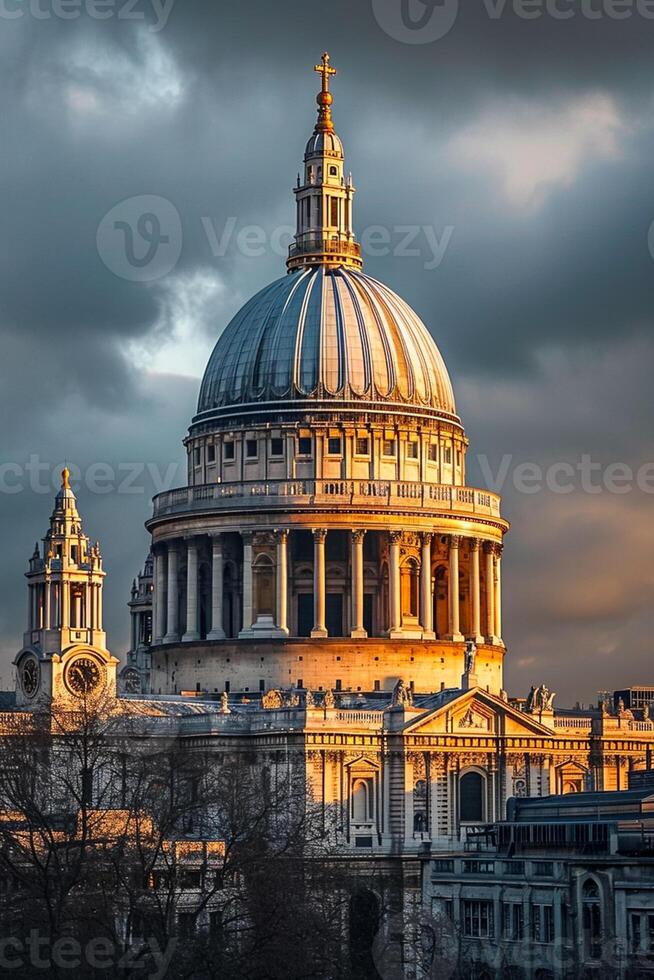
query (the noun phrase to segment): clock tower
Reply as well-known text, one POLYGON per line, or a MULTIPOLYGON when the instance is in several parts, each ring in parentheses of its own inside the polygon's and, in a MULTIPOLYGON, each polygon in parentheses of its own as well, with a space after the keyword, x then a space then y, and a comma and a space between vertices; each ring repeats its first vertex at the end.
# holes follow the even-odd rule
POLYGON ((40 547, 37 541, 26 575, 28 583, 28 621, 21 650, 15 659, 17 703, 24 706, 42 704, 44 700, 81 697, 105 690, 113 696, 116 690, 116 660, 106 648, 106 638, 102 622, 102 588, 105 575, 99 544, 92 544, 84 533, 75 495, 70 486, 69 471, 65 467, 47 532, 40 547))

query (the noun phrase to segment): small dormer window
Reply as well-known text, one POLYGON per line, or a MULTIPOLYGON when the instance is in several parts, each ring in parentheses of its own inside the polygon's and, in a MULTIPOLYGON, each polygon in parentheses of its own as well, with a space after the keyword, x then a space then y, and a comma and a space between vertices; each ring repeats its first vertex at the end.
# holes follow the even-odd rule
POLYGON ((272 438, 271 441, 271 449, 270 447, 271 456, 276 457, 282 457, 284 454, 284 442, 283 438, 272 438))
POLYGON ((419 450, 417 441, 409 441, 407 444, 407 457, 411 459, 418 459, 419 450))
POLYGON ((342 451, 342 444, 340 436, 330 437, 328 440, 328 454, 336 456, 341 455, 342 451))
POLYGON ((312 441, 311 437, 300 437, 298 440, 298 455, 303 456, 312 456, 312 441))
POLYGON ((429 450, 429 458, 431 462, 437 462, 438 458, 438 445, 434 443, 430 445, 429 450))
POLYGON ((233 461, 235 458, 235 445, 233 441, 226 441, 223 446, 223 455, 225 461, 233 461))
POLYGON ((338 176, 338 171, 337 167, 332 165, 330 168, 329 172, 331 176, 338 176))
POLYGON ((250 460, 256 459, 258 455, 258 444, 256 439, 246 439, 246 458, 250 460))

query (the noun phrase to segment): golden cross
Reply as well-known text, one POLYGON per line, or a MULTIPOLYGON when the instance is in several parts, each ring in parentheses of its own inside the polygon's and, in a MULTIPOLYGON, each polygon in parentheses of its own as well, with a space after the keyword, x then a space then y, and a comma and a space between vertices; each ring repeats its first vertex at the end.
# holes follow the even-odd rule
POLYGON ((329 92, 329 77, 337 74, 337 70, 330 65, 330 56, 326 51, 322 56, 322 64, 314 66, 314 71, 322 75, 322 92, 329 92))

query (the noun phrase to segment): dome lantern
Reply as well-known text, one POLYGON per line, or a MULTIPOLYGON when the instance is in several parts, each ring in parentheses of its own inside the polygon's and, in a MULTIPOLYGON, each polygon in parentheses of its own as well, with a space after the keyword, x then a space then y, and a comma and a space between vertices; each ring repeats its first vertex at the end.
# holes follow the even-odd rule
POLYGON ((335 132, 331 111, 333 99, 329 86, 336 71, 331 65, 329 54, 324 52, 321 63, 313 69, 322 76, 322 87, 317 97, 318 117, 313 134, 306 147, 304 159, 304 173, 294 190, 297 212, 295 241, 290 247, 287 265, 290 272, 310 266, 325 265, 332 267, 348 266, 360 269, 362 265, 360 245, 356 242, 352 227, 352 202, 355 191, 350 174, 346 179, 344 172, 344 156, 342 144, 335 132))

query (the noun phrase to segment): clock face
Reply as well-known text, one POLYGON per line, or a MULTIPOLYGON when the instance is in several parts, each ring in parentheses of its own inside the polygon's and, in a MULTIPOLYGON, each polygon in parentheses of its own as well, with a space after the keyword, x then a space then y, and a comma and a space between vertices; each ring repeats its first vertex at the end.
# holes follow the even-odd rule
POLYGON ((35 659, 30 658, 24 662, 21 671, 21 683, 23 691, 27 697, 33 697, 38 690, 39 682, 39 665, 35 659))
POLYGON ((77 658, 70 663, 66 671, 65 678, 67 686, 72 693, 80 697, 92 693, 101 684, 101 670, 98 664, 91 658, 82 656, 77 658))

